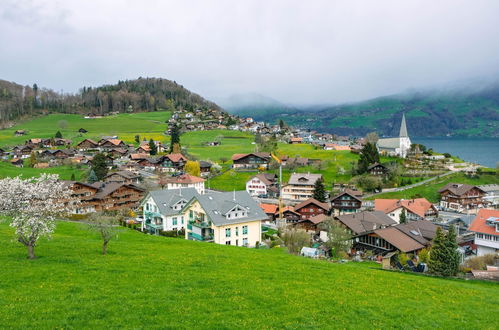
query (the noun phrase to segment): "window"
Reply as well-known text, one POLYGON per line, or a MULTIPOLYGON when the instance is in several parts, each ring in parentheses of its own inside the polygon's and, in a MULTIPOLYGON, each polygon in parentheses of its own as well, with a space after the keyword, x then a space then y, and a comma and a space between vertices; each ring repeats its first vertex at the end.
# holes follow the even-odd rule
POLYGON ((243 235, 247 235, 248 233, 248 226, 247 225, 242 227, 242 231, 243 235))
POLYGON ((227 245, 231 245, 231 241, 226 241, 225 244, 227 245))
POLYGON ((243 238, 242 243, 243 246, 248 246, 248 238, 243 238))
POLYGON ((226 237, 231 237, 231 229, 230 228, 227 228, 225 229, 226 237))
POLYGON ((239 227, 236 227, 235 230, 235 235, 238 236, 239 236, 239 227))
POLYGON ((177 217, 174 217, 173 220, 173 226, 176 226, 178 224, 177 217))
POLYGON ((193 219, 193 212, 191 209, 189 212, 189 218, 192 219, 193 219))
POLYGON ((183 226, 184 222, 184 218, 182 215, 181 219, 181 223, 183 226))

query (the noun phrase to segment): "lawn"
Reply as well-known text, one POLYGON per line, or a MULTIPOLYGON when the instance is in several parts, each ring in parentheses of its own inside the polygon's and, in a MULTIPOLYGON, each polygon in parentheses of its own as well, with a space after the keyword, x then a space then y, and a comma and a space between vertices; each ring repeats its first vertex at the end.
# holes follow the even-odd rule
POLYGON ((134 142, 135 135, 140 135, 141 139, 145 137, 148 139, 152 138, 156 140, 167 141, 168 139, 163 133, 167 128, 165 121, 171 117, 171 112, 148 112, 145 113, 119 114, 102 118, 86 119, 81 115, 71 114, 51 114, 20 123, 11 128, 0 131, 0 146, 22 144, 27 140, 31 138, 48 138, 53 137, 57 131, 61 131, 63 137, 71 139, 76 143, 86 138, 98 139, 103 136, 119 135, 120 139, 130 143, 134 142), (27 135, 18 137, 14 136, 14 131, 21 129, 29 131, 27 135), (88 133, 79 135, 78 130, 81 128, 87 129, 88 133), (61 127, 61 121, 66 122, 67 126, 64 128, 61 127))
POLYGON ((26 178, 39 176, 41 173, 58 174, 62 180, 70 180, 72 175, 75 174, 76 180, 79 180, 84 170, 80 170, 69 166, 61 166, 48 168, 44 169, 40 169, 27 167, 19 168, 14 166, 9 163, 5 162, 0 162, 0 178, 10 177, 14 177, 20 175, 26 178))
POLYGON ((470 177, 462 173, 456 173, 436 180, 420 186, 397 192, 389 192, 376 195, 370 197, 367 199, 384 198, 410 199, 418 195, 426 198, 431 202, 435 203, 439 201, 440 197, 438 190, 447 184, 452 182, 459 183, 476 185, 489 184, 499 184, 499 175, 484 174, 474 177, 470 177))
POLYGON ((499 297, 499 286, 494 283, 444 279, 379 270, 379 266, 374 264, 336 264, 289 255, 279 249, 259 250, 194 242, 180 239, 151 236, 128 230, 119 234, 119 239, 111 242, 108 256, 100 255, 100 242, 96 234, 84 230, 76 223, 59 223, 52 241, 42 241, 37 248, 38 260, 26 260, 26 250, 12 239, 13 230, 4 223, 0 227, 0 266, 0 325, 5 328, 268 328, 437 328, 495 329, 497 324, 499 297))

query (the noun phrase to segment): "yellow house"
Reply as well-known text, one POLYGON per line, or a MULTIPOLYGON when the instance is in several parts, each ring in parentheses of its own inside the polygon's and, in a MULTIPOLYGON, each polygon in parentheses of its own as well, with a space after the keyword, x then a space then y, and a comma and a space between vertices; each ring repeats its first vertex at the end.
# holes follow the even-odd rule
POLYGON ((269 219, 268 217, 246 191, 236 191, 234 192, 215 192, 207 194, 194 196, 191 200, 183 209, 184 218, 187 219, 186 239, 213 242, 219 244, 253 247, 261 240, 261 222, 269 219))

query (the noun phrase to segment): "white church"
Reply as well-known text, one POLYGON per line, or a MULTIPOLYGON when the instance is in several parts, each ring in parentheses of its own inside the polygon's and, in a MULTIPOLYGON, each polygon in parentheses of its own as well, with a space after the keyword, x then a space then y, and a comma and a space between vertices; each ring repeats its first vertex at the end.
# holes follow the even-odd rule
POLYGON ((403 113, 400 129, 399 137, 393 138, 387 138, 379 139, 377 143, 377 148, 380 153, 393 156, 398 156, 404 158, 406 157, 410 149, 411 145, 411 141, 408 135, 405 117, 403 113))

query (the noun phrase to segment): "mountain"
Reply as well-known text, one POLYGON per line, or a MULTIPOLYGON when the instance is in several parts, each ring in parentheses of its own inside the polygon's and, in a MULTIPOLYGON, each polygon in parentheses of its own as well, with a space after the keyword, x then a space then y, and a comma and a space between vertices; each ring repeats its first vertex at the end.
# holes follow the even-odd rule
POLYGON ((13 120, 52 112, 67 113, 91 113, 104 114, 112 112, 134 112, 182 109, 190 110, 199 109, 205 110, 212 109, 221 109, 218 105, 203 98, 173 81, 159 78, 139 78, 134 80, 120 81, 116 84, 97 87, 83 87, 77 94, 62 94, 46 88, 40 88, 35 84, 31 86, 25 86, 3 80, 0 80, 0 127, 8 126, 13 120))
POLYGON ((267 121, 265 118, 267 114, 284 113, 294 113, 298 111, 296 107, 289 106, 272 98, 256 93, 248 93, 246 94, 234 94, 227 98, 223 98, 217 99, 217 103, 229 112, 241 116, 245 116, 258 117, 259 119, 267 121))
POLYGON ((397 136, 402 113, 406 113, 409 134, 413 136, 476 136, 499 137, 499 83, 495 82, 484 86, 471 88, 458 85, 448 88, 414 91, 401 94, 381 97, 361 102, 347 104, 327 106, 320 106, 296 109, 277 109, 262 114, 256 105, 253 109, 253 117, 258 120, 263 119, 272 122, 282 119, 290 125, 343 135, 351 135, 360 136, 375 130, 381 136, 397 136))

